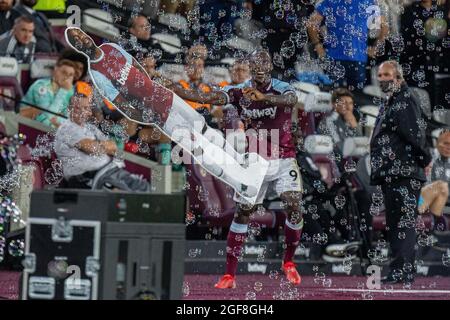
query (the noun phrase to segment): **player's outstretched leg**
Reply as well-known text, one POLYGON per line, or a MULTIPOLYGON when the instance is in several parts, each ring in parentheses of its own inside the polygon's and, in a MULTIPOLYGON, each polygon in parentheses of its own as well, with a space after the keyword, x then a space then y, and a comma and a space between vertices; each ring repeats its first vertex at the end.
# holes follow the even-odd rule
MULTIPOLYGON (((209 163, 208 159, 201 164, 214 175, 222 179, 232 185, 235 190, 239 193, 246 197, 252 198, 257 194, 258 190, 253 186, 244 184, 238 181, 234 178, 228 174, 218 165, 214 163, 209 163)), ((205 153, 203 157, 205 160, 205 153)))
POLYGON ((286 276, 289 282, 295 285, 299 285, 301 282, 301 277, 299 274, 293 261, 296 249, 300 241, 303 224, 303 219, 300 202, 301 197, 299 192, 286 192, 281 195, 284 205, 287 210, 288 214, 285 224, 284 233, 285 231, 285 241, 286 247, 283 262, 282 269, 286 276))
POLYGON ((174 94, 173 106, 171 110, 171 114, 176 113, 180 115, 185 122, 189 123, 192 129, 198 133, 202 134, 209 142, 213 143, 222 149, 232 157, 240 164, 245 164, 245 159, 244 155, 236 151, 233 147, 220 132, 208 126, 203 116, 196 111, 191 107, 182 99, 174 94))
POLYGON ((214 287, 220 289, 228 289, 236 287, 235 277, 238 263, 238 260, 242 253, 242 247, 247 235, 249 218, 250 214, 254 212, 256 208, 255 206, 248 207, 238 204, 237 217, 233 221, 227 237, 226 258, 226 271, 224 276, 216 283, 214 287))

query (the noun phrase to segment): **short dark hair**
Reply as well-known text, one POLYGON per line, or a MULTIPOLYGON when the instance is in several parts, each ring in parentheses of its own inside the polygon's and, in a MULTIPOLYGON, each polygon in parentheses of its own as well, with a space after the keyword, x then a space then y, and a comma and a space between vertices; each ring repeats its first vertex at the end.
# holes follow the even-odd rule
POLYGON ((332 94, 331 100, 333 104, 337 102, 340 98, 345 97, 350 97, 354 102, 354 96, 348 89, 344 88, 338 88, 334 90, 332 94))
POLYGON ((14 20, 14 25, 17 25, 22 22, 27 23, 33 23, 34 25, 34 20, 28 16, 24 15, 20 16, 14 20))

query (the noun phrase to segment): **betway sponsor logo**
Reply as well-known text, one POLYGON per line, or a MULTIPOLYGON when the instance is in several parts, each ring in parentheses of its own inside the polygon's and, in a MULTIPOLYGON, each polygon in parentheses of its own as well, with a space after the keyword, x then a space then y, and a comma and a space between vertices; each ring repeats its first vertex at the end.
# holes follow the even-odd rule
POLYGON ((248 269, 248 272, 254 272, 254 273, 258 272, 264 274, 265 274, 267 269, 267 265, 265 264, 252 263, 248 263, 247 265, 248 269))
POLYGON ((419 274, 423 274, 421 275, 427 276, 429 271, 429 266, 417 266, 417 273, 419 274))
POLYGON ((266 248, 261 246, 253 246, 251 245, 247 246, 248 245, 244 246, 244 251, 246 255, 254 255, 263 256, 266 248))
POLYGON ((349 270, 342 264, 332 264, 332 273, 344 273, 348 275, 349 275, 351 270, 349 270))
POLYGON ((119 84, 125 85, 125 81, 126 82, 131 69, 131 64, 127 62, 125 66, 124 67, 120 72, 120 79, 118 81, 119 84))
POLYGON ((254 119, 256 119, 264 117, 268 117, 275 118, 277 107, 269 107, 271 108, 257 109, 251 109, 253 110, 245 109, 241 112, 245 116, 254 119))

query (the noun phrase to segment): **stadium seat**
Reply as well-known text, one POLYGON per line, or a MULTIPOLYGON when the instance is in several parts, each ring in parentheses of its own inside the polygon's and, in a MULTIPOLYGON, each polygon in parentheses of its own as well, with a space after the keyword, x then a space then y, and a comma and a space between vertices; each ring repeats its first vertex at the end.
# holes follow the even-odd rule
POLYGON ((321 172, 324 181, 330 189, 334 184, 334 179, 340 177, 340 173, 337 167, 336 163, 329 158, 329 154, 333 152, 333 143, 331 137, 324 135, 310 135, 305 138, 304 145, 305 149, 311 156, 315 164, 321 172))
POLYGON ((54 67, 55 66, 58 59, 58 56, 54 55, 39 55, 41 56, 36 56, 35 60, 31 63, 30 70, 30 76, 31 80, 39 79, 42 78, 51 77, 54 67))
POLYGON ((188 31, 188 23, 186 18, 185 17, 178 14, 169 13, 165 13, 161 15, 160 15, 158 19, 158 22, 169 27, 172 30, 180 31, 184 32, 188 31))
POLYGON ((242 38, 240 38, 236 36, 233 37, 225 41, 225 44, 231 49, 241 50, 246 52, 249 53, 253 52, 256 48, 256 46, 251 42, 242 38))
POLYGON ((120 30, 114 26, 114 20, 111 13, 104 11, 100 9, 86 9, 83 13, 82 21, 83 29, 88 32, 100 37, 113 41, 117 40, 120 36, 120 30))
POLYGON ((185 72, 184 66, 180 64, 171 64, 165 63, 160 66, 162 67, 158 68, 159 73, 160 72, 165 76, 175 82, 177 82, 182 79, 187 79, 187 76, 185 72))
POLYGON ((230 82, 230 78, 229 73, 227 68, 218 66, 209 66, 205 68, 204 78, 204 82, 207 83, 219 83, 225 81, 230 82))
POLYGON ((378 85, 368 85, 363 88, 363 93, 364 93, 371 96, 376 97, 382 97, 383 94, 381 90, 378 85))
MULTIPOLYGON (((187 193, 191 212, 201 215, 205 222, 211 226, 226 227, 230 226, 236 211, 236 205, 233 199, 234 190, 221 181, 215 178, 205 171, 202 167, 197 164, 186 165, 186 169, 191 172, 187 176, 187 181, 189 184, 189 189, 187 193)), ((251 221, 258 224, 262 227, 267 228, 275 228, 277 220, 275 213, 271 210, 263 209, 251 216, 251 221)))
POLYGON ((369 137, 371 134, 375 125, 376 117, 377 117, 379 112, 379 108, 377 106, 371 105, 364 105, 359 108, 359 110, 362 114, 365 119, 365 123, 364 128, 363 126, 365 136, 369 137))
POLYGON ((151 35, 151 38, 155 41, 153 42, 159 43, 162 48, 167 52, 171 54, 176 54, 181 52, 181 41, 176 35, 164 33, 156 33, 151 35))
POLYGON ((17 110, 18 104, 17 102, 21 100, 23 96, 23 92, 18 79, 19 67, 16 59, 8 57, 0 57, 0 93, 12 98, 10 99, 6 97, 0 96, 0 107, 8 111, 12 111, 17 110))

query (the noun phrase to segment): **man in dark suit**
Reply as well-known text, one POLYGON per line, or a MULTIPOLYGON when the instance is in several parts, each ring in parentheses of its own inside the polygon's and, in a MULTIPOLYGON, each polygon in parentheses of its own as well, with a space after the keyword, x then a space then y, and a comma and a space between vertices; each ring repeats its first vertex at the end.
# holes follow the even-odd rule
POLYGON ((54 37, 49 21, 43 13, 35 11, 32 7, 36 4, 37 0, 21 0, 12 10, 12 15, 14 19, 20 16, 25 16, 29 17, 34 21, 35 29, 34 34, 36 38, 37 42, 36 47, 36 52, 58 52, 57 44, 54 37))
POLYGON ((13 6, 14 1, 12 0, 0 0, 0 35, 11 30, 13 26, 14 22, 14 21, 11 16, 12 15, 11 10, 13 6))
POLYGON ((424 168, 431 162, 431 156, 426 142, 425 129, 425 122, 417 99, 404 81, 402 69, 396 61, 386 61, 379 66, 378 77, 381 89, 387 97, 379 112, 370 143, 371 151, 371 185, 381 185, 384 196, 386 211, 387 232, 393 258, 390 265, 390 272, 383 282, 396 283, 402 282, 410 283, 414 280, 415 266, 416 217, 418 213, 418 201, 422 184, 426 181, 424 168))

